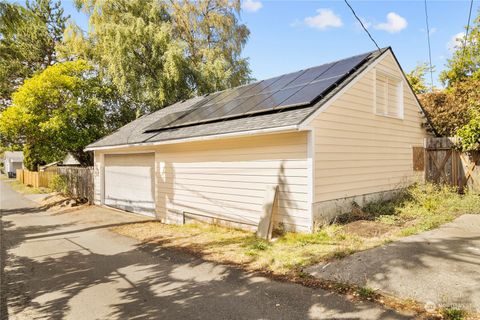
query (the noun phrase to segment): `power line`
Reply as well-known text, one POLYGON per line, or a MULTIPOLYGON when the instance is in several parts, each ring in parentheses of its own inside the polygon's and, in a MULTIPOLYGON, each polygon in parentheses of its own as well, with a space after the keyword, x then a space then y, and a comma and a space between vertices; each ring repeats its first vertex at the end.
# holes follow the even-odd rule
POLYGON ((471 0, 470 5, 468 20, 467 25, 466 32, 464 40, 464 43, 462 55, 463 57, 465 54, 465 52, 467 44, 467 40, 470 26, 471 16, 473 4, 473 0, 471 0))
POLYGON ((429 24, 428 19, 427 0, 424 0, 425 18, 426 23, 427 39, 428 44, 429 64, 430 68, 431 88, 432 93, 433 91, 433 71, 431 53, 430 34, 429 24))
POLYGON ((367 29, 364 25, 360 18, 358 17, 355 11, 352 7, 348 2, 349 1, 345 0, 344 1, 350 9, 355 17, 358 21, 366 33, 367 33, 369 37, 375 45, 379 51, 381 50, 377 43, 373 38, 367 29))

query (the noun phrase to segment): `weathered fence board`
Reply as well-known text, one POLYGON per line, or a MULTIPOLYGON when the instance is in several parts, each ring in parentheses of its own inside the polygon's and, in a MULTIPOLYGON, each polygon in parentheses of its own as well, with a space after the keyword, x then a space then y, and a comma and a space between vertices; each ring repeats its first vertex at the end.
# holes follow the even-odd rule
POLYGON ((24 169, 20 169, 16 171, 16 179, 22 183, 36 188, 41 187, 49 187, 53 178, 58 175, 65 177, 66 184, 66 191, 69 196, 80 199, 85 199, 92 203, 93 203, 93 167, 59 167, 46 171, 34 172, 24 169))
POLYGON ((93 203, 94 194, 93 179, 93 167, 57 167, 57 174, 61 176, 65 177, 67 185, 67 192, 69 196, 80 199, 85 199, 89 201, 87 202, 93 203))
POLYGON ((459 151, 457 147, 459 141, 457 138, 443 137, 441 138, 427 138, 425 141, 425 177, 427 181, 442 184, 447 184, 458 188, 461 193, 466 188, 476 192, 480 192, 480 151, 466 153, 459 151))

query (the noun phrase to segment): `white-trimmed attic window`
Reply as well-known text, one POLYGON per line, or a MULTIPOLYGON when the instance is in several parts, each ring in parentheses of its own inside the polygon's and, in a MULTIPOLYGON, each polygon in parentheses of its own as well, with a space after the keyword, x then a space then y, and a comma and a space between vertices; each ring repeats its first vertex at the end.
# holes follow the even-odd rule
POLYGON ((403 82, 400 78, 379 70, 375 70, 374 83, 374 109, 376 114, 378 115, 403 119, 403 82))

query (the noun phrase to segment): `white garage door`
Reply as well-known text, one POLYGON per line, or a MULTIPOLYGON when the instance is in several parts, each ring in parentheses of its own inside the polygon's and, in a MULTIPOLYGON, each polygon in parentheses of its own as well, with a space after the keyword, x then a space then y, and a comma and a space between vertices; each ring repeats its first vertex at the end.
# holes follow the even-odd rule
POLYGON ((105 204, 109 206, 132 212, 154 216, 155 212, 154 179, 154 153, 143 153, 139 154, 129 154, 105 155, 105 204))

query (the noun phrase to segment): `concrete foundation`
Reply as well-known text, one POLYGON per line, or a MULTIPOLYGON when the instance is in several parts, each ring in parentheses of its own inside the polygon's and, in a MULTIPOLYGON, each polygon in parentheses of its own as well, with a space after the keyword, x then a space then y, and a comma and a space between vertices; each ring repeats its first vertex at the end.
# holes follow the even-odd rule
POLYGON ((363 206, 370 202, 374 202, 378 201, 391 199, 397 195, 403 189, 392 190, 349 197, 314 203, 313 206, 313 219, 314 225, 322 225, 331 223, 340 215, 350 212, 355 206, 363 206))

